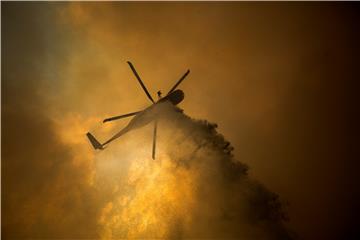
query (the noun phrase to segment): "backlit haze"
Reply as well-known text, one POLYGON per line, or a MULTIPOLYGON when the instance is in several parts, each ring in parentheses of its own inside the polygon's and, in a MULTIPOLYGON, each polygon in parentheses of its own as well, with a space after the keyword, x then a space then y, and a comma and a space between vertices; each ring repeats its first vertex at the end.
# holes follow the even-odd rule
POLYGON ((354 10, 341 4, 259 3, 83 3, 36 3, 2 3, 2 235, 8 238, 178 238, 194 237, 215 238, 242 237, 252 239, 284 239, 295 234, 305 239, 329 239, 341 236, 348 216, 351 188, 348 172, 350 168, 346 159, 346 100, 347 80, 352 78, 354 34, 357 18, 354 10), (189 118, 181 120, 168 109, 163 112, 168 117, 158 129, 157 160, 151 160, 152 125, 128 133, 112 143, 102 152, 94 151, 84 134, 90 130, 102 143, 125 126, 129 119, 102 124, 104 118, 141 110, 151 104, 125 61, 132 62, 155 100, 158 89, 165 94, 189 68, 191 73, 179 87, 186 95, 180 107, 189 118), (234 157, 218 152, 224 141, 232 142, 234 157), (194 119, 202 119, 218 124, 217 130, 225 139, 206 127, 208 122, 198 122, 194 119), (203 147, 199 138, 214 145, 203 147), (222 167, 235 159, 237 164, 222 167), (190 154, 198 148, 196 157, 190 154))

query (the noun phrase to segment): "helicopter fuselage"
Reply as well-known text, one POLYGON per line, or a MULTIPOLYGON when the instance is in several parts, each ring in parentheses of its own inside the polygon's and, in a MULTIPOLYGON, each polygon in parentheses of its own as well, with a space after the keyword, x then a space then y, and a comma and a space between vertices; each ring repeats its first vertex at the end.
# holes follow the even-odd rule
MULTIPOLYGON (((164 114, 164 107, 171 105, 171 104, 175 106, 181 102, 184 98, 184 91, 177 89, 179 85, 186 77, 190 72, 188 69, 186 72, 175 84, 168 92, 166 96, 162 98, 161 95, 161 91, 156 92, 159 98, 156 102, 151 96, 132 63, 129 61, 127 61, 131 69, 140 85, 148 98, 153 104, 142 111, 138 111, 125 114, 104 119, 103 123, 120 119, 132 116, 135 116, 130 121, 126 127, 121 130, 109 139, 102 144, 89 132, 86 135, 95 150, 103 150, 105 145, 106 145, 118 138, 129 131, 142 127, 154 121, 153 141, 152 154, 152 158, 155 159, 156 145, 157 125, 157 121, 160 116, 164 114)), ((178 108, 173 108, 178 110, 178 108)))
POLYGON ((158 117, 161 113, 160 104, 164 103, 169 102, 174 105, 178 104, 184 99, 184 95, 183 91, 178 89, 179 90, 176 90, 164 97, 159 99, 158 101, 142 111, 136 115, 123 130, 123 134, 127 132, 135 129, 140 128, 148 124, 158 117))

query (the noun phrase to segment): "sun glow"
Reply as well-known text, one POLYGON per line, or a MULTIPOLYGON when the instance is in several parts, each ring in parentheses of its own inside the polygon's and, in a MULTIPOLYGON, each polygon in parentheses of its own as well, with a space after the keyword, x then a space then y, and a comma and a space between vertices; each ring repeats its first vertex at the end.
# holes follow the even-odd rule
POLYGON ((157 161, 153 161, 146 163, 149 160, 145 158, 138 158, 130 163, 128 174, 126 181, 125 187, 116 186, 114 182, 114 189, 116 189, 111 200, 103 208, 98 222, 102 227, 101 237, 104 239, 113 238, 139 238, 148 237, 160 238, 167 237, 170 230, 173 230, 173 224, 181 218, 182 226, 186 226, 192 220, 186 216, 186 212, 192 210, 193 202, 192 202, 194 190, 193 178, 185 169, 179 168, 166 156, 162 155, 157 161))

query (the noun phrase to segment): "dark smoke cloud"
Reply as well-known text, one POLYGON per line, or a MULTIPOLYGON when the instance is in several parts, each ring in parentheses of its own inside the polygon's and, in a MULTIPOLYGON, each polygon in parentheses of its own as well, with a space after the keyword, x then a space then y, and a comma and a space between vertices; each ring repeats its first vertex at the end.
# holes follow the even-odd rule
POLYGON ((267 189, 271 189, 289 201, 290 224, 303 239, 341 239, 347 234, 356 236, 354 203, 358 202, 354 196, 356 185, 356 167, 352 166, 356 158, 347 154, 347 141, 357 123, 347 125, 348 113, 356 110, 356 98, 348 96, 347 88, 359 89, 348 84, 348 79, 357 79, 353 73, 358 64, 357 54, 359 15, 356 5, 337 3, 124 3, 36 3, 2 2, 2 195, 2 238, 108 238, 112 236, 185 238, 189 236, 227 237, 240 236, 271 238, 288 238, 288 231, 283 227, 286 216, 276 194, 267 189), (104 152, 94 153, 84 135, 90 128, 102 141, 122 127, 127 121, 99 127, 98 123, 102 118, 146 107, 144 96, 126 65, 125 60, 132 60, 152 93, 170 88, 172 84, 187 67, 191 68, 190 79, 180 86, 187 94, 182 106, 191 117, 214 120, 231 144, 218 134, 214 125, 168 111, 168 120, 164 119, 159 130, 158 161, 151 161, 151 126, 140 129, 116 141, 104 152), (250 165, 250 172, 246 166, 235 159, 250 165))
POLYGON ((73 165, 74 154, 72 148, 60 141, 56 133, 55 125, 46 111, 47 105, 39 91, 47 79, 44 70, 48 53, 47 48, 49 43, 46 39, 44 22, 48 18, 44 15, 53 13, 53 9, 29 3, 26 8, 19 7, 21 3, 2 4, 2 92, 1 96, 2 116, 2 162, 1 166, 2 184, 2 235, 3 239, 26 238, 87 238, 96 236, 96 221, 94 217, 97 213, 96 201, 98 197, 95 189, 87 183, 91 161, 78 166, 73 165))
MULTIPOLYGON (((156 197, 156 192, 148 197, 158 199, 153 203, 160 204, 134 217, 144 219, 147 212, 159 214, 158 218, 166 228, 163 232, 151 231, 150 225, 141 232, 130 234, 133 229, 127 225, 134 215, 131 211, 131 202, 120 207, 115 200, 120 197, 133 198, 135 203, 143 193, 142 185, 149 186, 149 180, 129 184, 132 162, 128 163, 130 167, 122 169, 116 168, 114 173, 100 167, 107 161, 106 154, 115 155, 115 160, 137 149, 109 149, 105 155, 96 156, 97 166, 95 166, 94 155, 89 153, 87 141, 84 137, 79 144, 64 141, 59 133, 59 124, 50 113, 48 97, 42 92, 44 89, 51 90, 48 86, 52 69, 48 61, 55 58, 62 59, 61 46, 56 51, 48 52, 53 39, 58 36, 56 30, 48 31, 47 20, 57 13, 48 5, 29 4, 24 8, 17 4, 6 4, 2 7, 4 24, 2 28, 2 157, 2 235, 3 239, 24 238, 88 238, 109 237, 107 232, 111 231, 111 237, 149 237, 153 236, 171 238, 202 237, 210 238, 249 237, 260 237, 267 239, 289 238, 287 231, 283 226, 283 212, 277 195, 269 191, 260 184, 247 177, 247 166, 234 160, 231 153, 232 147, 215 129, 215 125, 204 121, 196 121, 167 107, 162 114, 167 115, 161 127, 163 136, 159 140, 158 154, 168 154, 164 161, 170 162, 170 169, 161 164, 162 157, 140 177, 145 178, 152 175, 151 170, 160 170, 159 176, 171 176, 179 176, 179 172, 191 179, 193 188, 188 189, 186 184, 177 190, 179 184, 183 179, 176 179, 171 186, 164 180, 159 186, 169 187, 169 191, 177 191, 178 198, 174 199, 164 197, 168 202, 156 197), (118 225, 108 225, 110 221, 106 221, 106 210, 110 202, 116 214, 125 212, 130 216, 130 220, 118 220, 118 225), (189 205, 182 205, 186 194, 191 194, 187 198, 189 205), (162 150, 161 143, 167 142, 166 151, 162 150), (169 210, 164 212, 161 205, 167 205, 169 210), (49 60, 48 54, 55 54, 49 60), (97 172, 95 181, 93 172, 97 172), (26 38, 20 36, 32 36, 26 38)), ((137 157, 136 153, 128 159, 132 161, 137 157)), ((137 137, 151 140, 138 133, 137 137)), ((60 83, 53 82, 56 87, 60 83)), ((142 158, 142 162, 150 160, 142 158)))
POLYGON ((223 136, 216 131, 217 125, 204 120, 195 120, 183 114, 181 110, 169 104, 163 104, 159 107, 161 112, 158 127, 157 156, 155 161, 150 160, 151 138, 150 132, 143 129, 128 133, 127 141, 141 138, 144 142, 134 143, 125 148, 111 146, 108 150, 97 157, 98 164, 106 164, 105 161, 115 161, 129 162, 130 166, 120 177, 107 179, 112 174, 105 170, 99 170, 98 181, 104 181, 109 188, 107 193, 109 202, 103 209, 101 218, 108 220, 100 222, 102 236, 116 238, 134 237, 139 238, 158 238, 181 239, 195 238, 240 239, 292 239, 293 234, 285 226, 287 215, 278 195, 270 191, 261 184, 248 176, 248 167, 234 158, 232 153, 233 147, 223 136), (135 152, 130 159, 125 158, 129 149, 135 152), (141 147, 149 150, 142 153, 135 153, 141 147), (142 229, 143 223, 146 227, 142 229))
POLYGON ((229 142, 225 140, 223 136, 216 131, 217 125, 204 120, 195 120, 173 109, 172 106, 164 106, 163 124, 168 130, 161 131, 161 121, 159 125, 159 133, 163 132, 163 141, 167 142, 167 152, 172 161, 176 161, 179 167, 184 167, 196 177, 197 190, 195 196, 197 202, 194 212, 190 213, 194 219, 193 226, 197 230, 190 233, 182 233, 187 237, 258 239, 290 239, 290 233, 283 225, 287 216, 282 204, 279 199, 278 195, 268 190, 263 185, 248 177, 248 167, 234 158, 232 152, 233 148, 229 142), (199 234, 194 236, 190 234, 199 234))

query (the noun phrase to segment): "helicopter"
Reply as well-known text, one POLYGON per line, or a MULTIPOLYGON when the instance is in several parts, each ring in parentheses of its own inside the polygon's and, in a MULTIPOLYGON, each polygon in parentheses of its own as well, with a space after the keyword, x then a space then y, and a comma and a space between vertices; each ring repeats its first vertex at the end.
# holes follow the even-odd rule
POLYGON ((183 101, 184 97, 184 92, 177 88, 181 82, 185 79, 190 72, 188 69, 185 74, 180 78, 164 97, 161 97, 161 91, 157 91, 158 99, 156 102, 151 96, 133 65, 129 60, 127 62, 135 76, 145 93, 147 97, 152 103, 152 104, 143 110, 125 114, 104 119, 103 122, 104 123, 125 118, 134 116, 128 124, 128 125, 121 130, 108 140, 101 144, 89 131, 86 135, 95 150, 104 150, 106 145, 128 132, 142 127, 154 121, 153 136, 152 157, 155 161, 156 141, 157 130, 158 120, 158 115, 160 114, 158 106, 162 103, 168 102, 176 106, 183 101))

